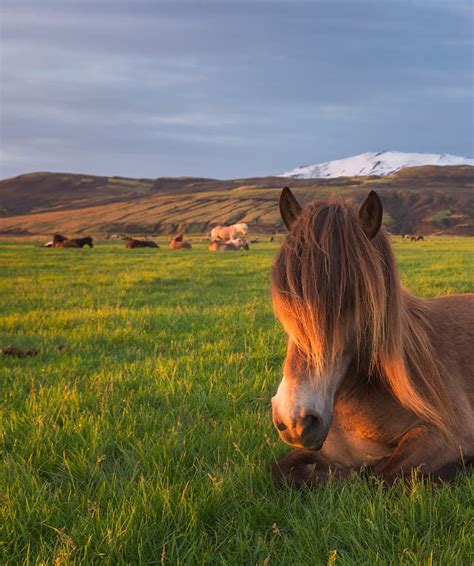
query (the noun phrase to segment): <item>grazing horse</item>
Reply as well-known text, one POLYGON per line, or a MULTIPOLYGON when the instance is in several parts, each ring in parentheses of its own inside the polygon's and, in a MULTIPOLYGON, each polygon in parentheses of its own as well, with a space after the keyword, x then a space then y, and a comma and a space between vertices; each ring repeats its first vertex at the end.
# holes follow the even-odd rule
POLYGON ((208 247, 209 251, 217 252, 236 251, 243 249, 245 250, 249 250, 249 246, 246 240, 240 238, 235 239, 226 241, 215 240, 210 243, 208 247))
POLYGON ((170 242, 170 249, 174 250, 183 249, 192 249, 192 244, 188 241, 184 241, 183 236, 184 238, 183 233, 178 233, 170 242))
POLYGON ((86 245, 92 248, 93 246, 93 240, 91 237, 75 238, 69 239, 59 234, 54 234, 53 239, 52 248, 81 248, 86 245))
POLYGON ((126 238, 124 239, 125 247, 128 248, 132 249, 137 248, 159 248, 158 243, 157 245, 154 241, 144 240, 140 240, 132 238, 126 238))
POLYGON ((379 196, 372 191, 358 210, 344 202, 314 202, 303 209, 286 186, 280 197, 280 212, 289 232, 274 262, 272 273, 272 297, 275 313, 286 331, 287 347, 282 380, 272 401, 273 422, 282 440, 297 449, 274 463, 272 470, 276 481, 286 480, 298 486, 314 487, 329 477, 342 478, 365 467, 388 483, 400 476, 409 478, 412 471, 444 482, 453 478, 460 463, 469 464, 474 460, 474 350, 474 295, 459 295, 427 299, 416 297, 401 286, 389 237, 381 225, 383 208, 379 196))
POLYGON ((248 232, 248 225, 245 223, 238 223, 227 227, 225 226, 218 226, 211 230, 211 241, 220 240, 232 240, 240 236, 246 236, 248 232))

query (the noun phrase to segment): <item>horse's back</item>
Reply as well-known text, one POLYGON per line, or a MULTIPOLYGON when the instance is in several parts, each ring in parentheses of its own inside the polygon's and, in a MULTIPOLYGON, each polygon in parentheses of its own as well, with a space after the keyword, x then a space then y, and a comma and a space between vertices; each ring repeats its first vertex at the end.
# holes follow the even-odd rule
POLYGON ((74 240, 66 240, 62 242, 61 241, 60 247, 67 248, 75 248, 82 247, 74 240))
POLYGON ((439 297, 429 300, 430 308, 434 322, 433 327, 436 333, 437 328, 441 328, 455 341, 467 339, 474 341, 474 293, 468 293, 439 297))
POLYGON ((467 396, 474 408, 474 378, 473 374, 474 360, 474 293, 438 297, 428 301, 431 339, 436 353, 445 369, 446 380, 451 382, 453 386, 457 386, 462 393, 467 396))
POLYGON ((130 239, 125 240, 125 247, 130 249, 148 247, 156 248, 160 247, 156 243, 152 241, 142 240, 137 240, 132 238, 128 238, 130 239))
POLYGON ((447 319, 456 326, 460 324, 464 326, 467 324, 471 326, 470 331, 474 333, 474 293, 468 293, 464 294, 459 294, 437 297, 429 300, 431 305, 432 310, 442 318, 447 319))

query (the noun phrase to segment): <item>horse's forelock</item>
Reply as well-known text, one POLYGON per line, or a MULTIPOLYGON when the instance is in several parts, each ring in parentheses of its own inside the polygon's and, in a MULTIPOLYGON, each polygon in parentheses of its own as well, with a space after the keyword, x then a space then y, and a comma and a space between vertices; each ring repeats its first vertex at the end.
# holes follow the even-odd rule
POLYGON ((386 296, 383 271, 377 257, 377 251, 367 239, 360 228, 355 211, 349 206, 338 203, 315 203, 306 208, 285 241, 276 259, 273 270, 273 297, 276 313, 288 329, 299 346, 320 370, 334 363, 346 339, 348 320, 352 321, 357 333, 356 339, 362 344, 369 329, 372 341, 380 341, 382 318, 386 296))

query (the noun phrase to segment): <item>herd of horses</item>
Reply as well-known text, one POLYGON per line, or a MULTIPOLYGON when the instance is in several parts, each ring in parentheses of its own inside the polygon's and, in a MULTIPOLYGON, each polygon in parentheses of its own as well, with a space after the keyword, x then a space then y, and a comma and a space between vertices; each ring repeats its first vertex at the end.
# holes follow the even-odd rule
MULTIPOLYGON (((211 232, 211 241, 208 247, 209 251, 214 252, 222 252, 244 250, 249 250, 249 244, 244 238, 248 232, 248 225, 244 223, 238 223, 230 226, 217 226, 211 232)), ((93 247, 93 240, 91 237, 77 238, 67 238, 60 234, 55 234, 52 241, 45 244, 46 247, 61 248, 81 248, 85 246, 93 247)), ((160 246, 155 242, 151 240, 146 240, 129 237, 123 237, 125 247, 130 249, 143 248, 159 248, 160 246)), ((170 240, 169 247, 173 250, 192 250, 192 243, 184 239, 184 233, 179 233, 170 240)), ((255 238, 254 242, 258 242, 258 238, 255 238)))
MULTIPOLYGON (((248 233, 248 225, 245 223, 239 223, 228 226, 217 226, 210 231, 211 241, 208 246, 208 250, 212 252, 224 252, 244 250, 249 250, 249 244, 245 237, 248 233)), ((88 236, 81 238, 67 238, 60 234, 55 234, 52 241, 45 244, 45 247, 62 248, 81 248, 85 246, 93 247, 93 238, 88 236)), ((126 248, 132 249, 141 248, 161 248, 158 244, 151 240, 147 240, 130 237, 121 237, 113 235, 112 239, 122 239, 126 248)), ((193 246, 191 242, 184 239, 184 234, 180 232, 170 240, 169 247, 173 250, 191 250, 193 246)), ((424 235, 401 234, 402 239, 406 239, 412 241, 424 241, 424 235)), ((251 241, 256 244, 259 240, 258 237, 251 241)), ((273 236, 269 240, 273 242, 273 236)))
MULTIPOLYGON (((286 355, 281 383, 272 401, 272 420, 282 440, 295 449, 271 465, 276 482, 313 488, 328 480, 338 480, 365 470, 390 484, 398 478, 410 479, 415 475, 428 476, 442 482, 452 480, 460 469, 467 471, 474 461, 474 349, 474 295, 459 295, 426 299, 415 296, 401 285, 389 235, 382 226, 383 206, 377 194, 372 190, 359 208, 345 201, 313 202, 303 208, 286 186, 280 196, 279 209, 288 233, 273 263, 271 282, 271 293, 274 311, 286 333, 286 355)), ((242 224, 212 229, 209 251, 245 250, 248 227, 242 224)), ((52 247, 93 247, 92 238, 68 239, 55 234, 52 247)), ((154 242, 125 238, 126 247, 159 247, 154 242)), ((179 233, 170 242, 171 249, 192 249, 179 233)), ((404 234, 402 238, 418 241, 424 237, 404 234)))

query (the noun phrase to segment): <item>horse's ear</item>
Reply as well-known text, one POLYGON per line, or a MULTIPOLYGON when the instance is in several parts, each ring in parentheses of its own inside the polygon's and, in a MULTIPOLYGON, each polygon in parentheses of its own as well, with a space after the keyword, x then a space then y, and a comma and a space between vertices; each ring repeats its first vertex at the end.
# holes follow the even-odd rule
POLYGON ((383 207, 379 196, 375 191, 371 191, 360 207, 359 212, 359 219, 363 230, 367 237, 370 239, 374 238, 379 231, 382 223, 383 207))
POLYGON ((284 187, 281 193, 279 201, 279 207, 281 216, 284 223, 289 231, 293 225, 295 221, 300 215, 302 211, 302 207, 296 198, 288 187, 284 187))

